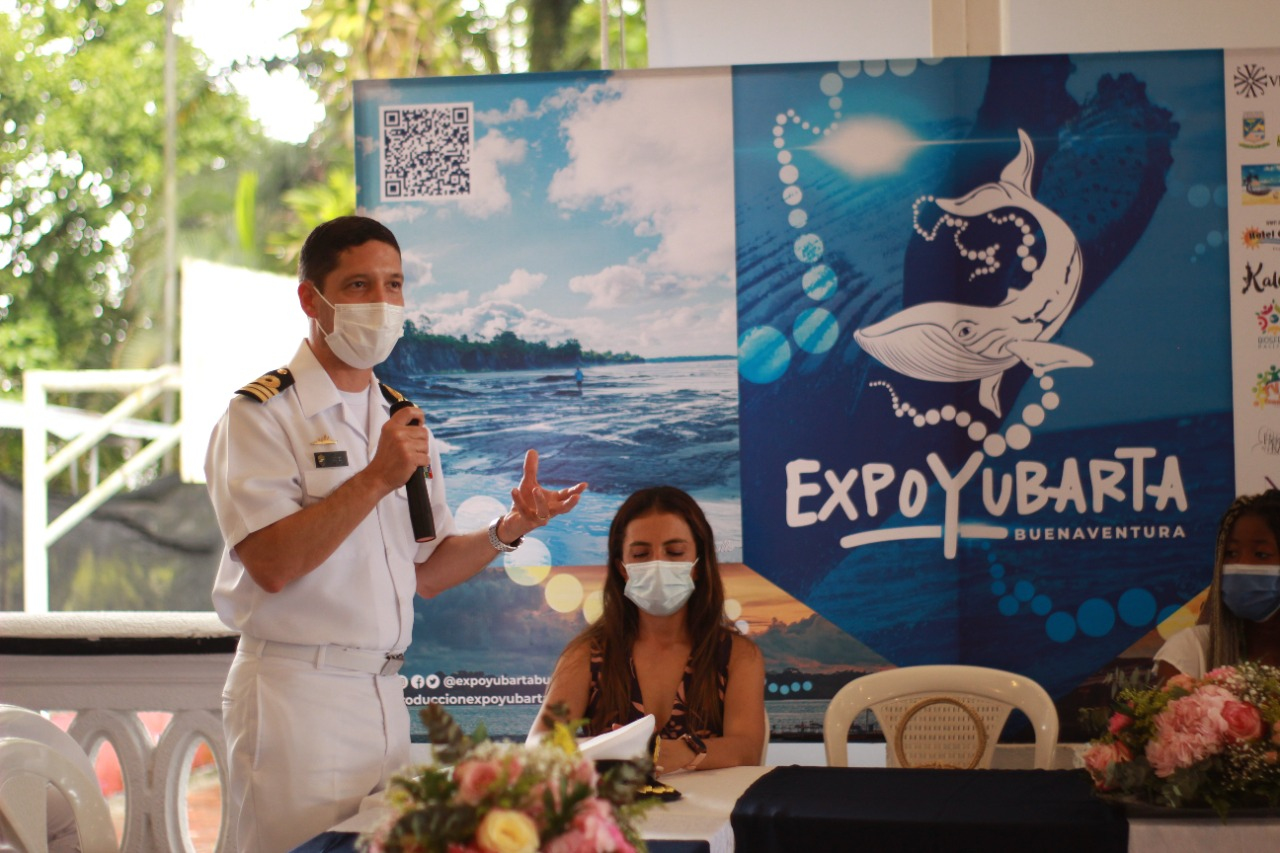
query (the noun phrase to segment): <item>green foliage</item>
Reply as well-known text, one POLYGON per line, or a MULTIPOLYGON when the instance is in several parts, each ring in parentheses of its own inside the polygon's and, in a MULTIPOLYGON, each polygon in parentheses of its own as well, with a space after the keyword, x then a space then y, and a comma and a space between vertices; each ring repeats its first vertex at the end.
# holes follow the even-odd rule
POLYGON ((571 338, 556 345, 538 341, 527 341, 507 329, 487 341, 433 334, 407 320, 404 336, 391 357, 390 365, 392 370, 440 372, 460 371, 514 370, 538 368, 573 367, 582 365, 644 362, 642 357, 629 353, 598 352, 583 349, 579 341, 571 338))
POLYGON ((443 706, 433 702, 421 710, 420 716, 434 749, 437 759, 447 764, 456 763, 477 743, 487 739, 485 731, 479 731, 475 738, 468 737, 454 719, 444 710, 443 706))
MULTIPOLYGON (((51 608, 55 610, 78 611, 89 610, 128 611, 207 610, 210 575, 189 571, 183 560, 143 559, 138 555, 97 553, 89 546, 79 548, 74 570, 69 573, 51 565, 49 594, 51 608)), ((19 559, 10 567, 17 579, 20 575, 21 563, 19 559)), ((9 600, 20 607, 19 598, 9 600)))
MULTIPOLYGON (((17 388, 24 369, 111 367, 136 329, 154 326, 158 311, 162 264, 155 263, 163 237, 159 228, 147 229, 162 178, 164 26, 163 5, 137 0, 22 2, 12 14, 0 13, 0 391, 17 388)), ((256 134, 240 98, 219 92, 199 65, 197 53, 183 43, 177 54, 179 173, 192 175, 217 156, 229 157, 256 134)))
POLYGON ((268 247, 278 258, 295 264, 302 244, 308 234, 317 226, 338 216, 349 215, 355 212, 356 185, 353 166, 349 165, 335 165, 329 170, 323 181, 310 183, 292 189, 284 193, 283 201, 292 212, 293 218, 285 226, 268 236, 268 247))
MULTIPOLYGON (((552 65, 544 70, 581 70, 601 67, 600 24, 599 2, 573 2, 573 12, 563 44, 552 65)), ((644 3, 623 3, 625 23, 621 29, 615 12, 609 24, 609 67, 633 69, 647 67, 647 34, 644 3), (619 47, 620 37, 625 37, 625 63, 619 47)), ((538 0, 526 0, 532 8, 538 0)), ((530 70, 539 70, 530 62, 530 70)), ((535 11, 531 8, 531 20, 535 11)))
MULTIPOLYGON (((17 390, 23 369, 153 367, 162 357, 164 234, 158 215, 165 119, 163 98, 164 4, 139 0, 47 0, 19 3, 12 13, 0 13, 0 393, 17 390)), ((266 141, 246 113, 245 103, 209 77, 201 55, 180 39, 177 51, 179 212, 179 252, 228 263, 288 272, 303 238, 318 222, 354 211, 355 189, 349 117, 352 79, 580 69, 599 65, 599 4, 582 0, 514 0, 499 16, 460 0, 316 0, 307 9, 298 58, 266 60, 267 68, 293 63, 318 93, 329 115, 307 147, 266 141)), ((627 67, 643 66, 645 37, 643 2, 626 3, 627 67)), ((618 23, 613 20, 613 64, 617 65, 618 23)))
MULTIPOLYGON (((275 140, 247 138, 232 157, 216 159, 200 173, 184 178, 180 184, 178 250, 180 257, 195 257, 220 263, 289 274, 294 271, 293 259, 277 252, 269 242, 270 233, 285 228, 294 216, 282 199, 310 179, 314 171, 311 152, 307 147, 275 140)), ((162 262, 158 246, 143 259, 135 248, 135 263, 145 265, 162 262)))
POLYGON ((242 251, 252 254, 257 244, 257 238, 254 213, 256 206, 258 175, 256 171, 249 170, 240 173, 236 190, 234 210, 236 231, 242 251))

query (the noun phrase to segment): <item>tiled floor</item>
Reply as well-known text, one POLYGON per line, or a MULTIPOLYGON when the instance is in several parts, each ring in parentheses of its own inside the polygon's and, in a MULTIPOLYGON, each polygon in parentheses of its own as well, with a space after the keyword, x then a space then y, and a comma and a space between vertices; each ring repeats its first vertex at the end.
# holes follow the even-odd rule
POLYGON ((221 818, 221 791, 216 772, 211 766, 193 774, 188 784, 188 826, 194 849, 198 853, 212 853, 216 846, 221 818))

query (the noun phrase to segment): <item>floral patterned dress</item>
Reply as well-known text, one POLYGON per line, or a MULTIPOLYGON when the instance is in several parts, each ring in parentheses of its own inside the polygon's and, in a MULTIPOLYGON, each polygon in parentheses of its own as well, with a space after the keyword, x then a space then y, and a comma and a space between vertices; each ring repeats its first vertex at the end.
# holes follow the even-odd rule
MULTIPOLYGON (((691 659, 686 664, 668 720, 659 734, 663 739, 676 739, 689 732, 686 698, 693 676, 691 659)), ((590 657, 590 679, 588 699, 585 715, 589 720, 594 720, 600 695, 603 666, 603 651, 593 646, 590 657)), ((722 704, 726 693, 728 670, 733 638, 730 631, 722 630, 716 651, 716 672, 719 698, 722 704)), ((632 722, 647 715, 633 657, 629 658, 631 705, 630 714, 623 724, 632 722)), ((724 731, 705 728, 692 731, 699 737, 721 736, 724 731)), ((601 734, 604 730, 588 724, 588 733, 592 735, 601 734)))

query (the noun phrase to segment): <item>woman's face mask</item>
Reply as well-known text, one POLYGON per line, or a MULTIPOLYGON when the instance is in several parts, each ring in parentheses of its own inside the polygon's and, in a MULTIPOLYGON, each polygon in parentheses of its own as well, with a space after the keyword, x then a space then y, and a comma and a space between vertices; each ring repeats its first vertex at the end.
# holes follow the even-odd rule
POLYGON ((695 587, 692 573, 695 562, 677 562, 657 560, 653 561, 624 564, 628 577, 623 593, 642 610, 656 616, 665 616, 677 612, 688 601, 695 587))
POLYGON ((316 288, 316 295, 334 310, 333 332, 326 333, 320 328, 331 351, 348 366, 361 369, 371 368, 387 358, 403 333, 404 307, 383 302, 331 304, 316 288))
POLYGON ((1227 564, 1222 567, 1221 590, 1224 604, 1233 614, 1243 619, 1262 623, 1280 611, 1280 565, 1263 565, 1227 564))

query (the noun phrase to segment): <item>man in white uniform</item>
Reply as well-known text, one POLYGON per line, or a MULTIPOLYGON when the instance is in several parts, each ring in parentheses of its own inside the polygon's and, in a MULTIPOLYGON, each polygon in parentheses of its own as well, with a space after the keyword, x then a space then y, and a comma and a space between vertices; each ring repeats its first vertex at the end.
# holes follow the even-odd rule
POLYGON ((440 458, 419 410, 412 406, 389 414, 398 393, 377 382, 371 369, 387 357, 403 329, 403 278, 399 246, 389 229, 365 217, 343 217, 316 227, 300 255, 298 297, 312 327, 288 367, 267 374, 239 391, 213 432, 206 462, 207 484, 226 545, 212 595, 221 620, 242 634, 224 691, 223 716, 229 755, 229 808, 236 817, 232 830, 239 853, 282 853, 355 813, 363 797, 380 789, 409 759, 409 720, 397 671, 412 635, 414 593, 430 597, 480 572, 500 552, 514 550, 525 534, 575 507, 586 484, 560 490, 545 490, 537 483, 537 454, 530 450, 510 510, 483 530, 459 535, 446 501, 440 458), (425 471, 437 538, 421 545, 414 540, 405 485, 421 466, 425 471))

